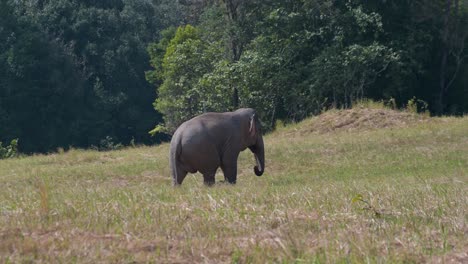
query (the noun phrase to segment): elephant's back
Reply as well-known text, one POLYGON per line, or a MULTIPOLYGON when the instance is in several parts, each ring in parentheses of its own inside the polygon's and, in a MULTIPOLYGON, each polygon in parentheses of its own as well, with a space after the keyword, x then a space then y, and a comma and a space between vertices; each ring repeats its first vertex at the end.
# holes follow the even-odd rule
POLYGON ((205 148, 209 145, 219 145, 223 143, 235 129, 235 125, 232 119, 231 113, 205 113, 183 123, 176 131, 177 137, 179 137, 183 146, 191 146, 197 148, 205 148))
POLYGON ((232 112, 220 113, 213 112, 209 112, 195 117, 187 121, 183 125, 183 130, 189 130, 193 129, 196 130, 198 129, 203 131, 206 130, 214 130, 220 127, 227 128, 231 125, 233 116, 232 112))

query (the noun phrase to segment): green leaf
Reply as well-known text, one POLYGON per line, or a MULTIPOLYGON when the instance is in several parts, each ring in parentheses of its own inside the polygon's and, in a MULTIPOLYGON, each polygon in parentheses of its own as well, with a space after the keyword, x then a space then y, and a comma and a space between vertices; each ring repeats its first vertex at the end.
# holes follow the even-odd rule
POLYGON ((352 203, 357 203, 355 202, 363 201, 363 196, 361 194, 357 194, 352 200, 352 203))
POLYGON ((155 128, 148 132, 151 136, 154 136, 159 133, 167 133, 167 128, 162 124, 158 124, 155 128))

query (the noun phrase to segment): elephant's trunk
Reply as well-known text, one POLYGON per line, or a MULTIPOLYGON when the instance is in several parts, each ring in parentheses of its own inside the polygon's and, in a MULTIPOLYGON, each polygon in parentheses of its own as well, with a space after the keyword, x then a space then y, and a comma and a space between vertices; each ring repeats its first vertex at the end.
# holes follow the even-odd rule
POLYGON ((254 171, 257 176, 261 176, 264 172, 265 166, 264 147, 263 140, 261 136, 257 139, 257 142, 254 148, 251 149, 255 156, 257 165, 254 167, 254 171))

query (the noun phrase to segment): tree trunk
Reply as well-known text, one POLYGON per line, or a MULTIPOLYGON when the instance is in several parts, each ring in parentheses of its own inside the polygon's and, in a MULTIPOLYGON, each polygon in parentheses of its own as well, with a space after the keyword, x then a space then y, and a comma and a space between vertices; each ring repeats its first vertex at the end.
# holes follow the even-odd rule
MULTIPOLYGON (((225 7, 226 12, 225 15, 228 25, 232 26, 238 24, 241 16, 239 8, 243 3, 244 0, 221 0, 225 7)), ((234 34, 236 33, 229 32, 228 38, 229 44, 229 48, 231 52, 230 56, 232 61, 232 62, 236 62, 240 59, 243 49, 243 44, 241 40, 234 34)), ((239 107, 239 95, 238 88, 233 84, 232 91, 232 105, 235 110, 239 107)))
POLYGON ((459 0, 446 0, 443 19, 442 44, 442 51, 440 64, 439 81, 439 89, 436 107, 437 114, 443 114, 446 109, 446 99, 449 89, 456 79, 465 57, 464 53, 465 49, 465 41, 468 36, 468 31, 464 23, 460 13, 460 5, 459 0))
POLYGON ((446 91, 448 87, 446 85, 446 78, 445 76, 447 65, 448 50, 444 47, 442 53, 441 63, 440 70, 439 79, 440 77, 439 84, 439 91, 437 103, 437 112, 440 116, 443 112, 445 107, 445 101, 446 91))
POLYGON ((440 64, 439 75, 439 92, 438 94, 436 110, 438 114, 442 114, 444 110, 445 106, 445 97, 447 89, 446 83, 446 79, 447 63, 449 50, 448 43, 449 29, 449 25, 450 13, 452 5, 452 0, 446 0, 443 20, 442 43, 442 52, 440 64))

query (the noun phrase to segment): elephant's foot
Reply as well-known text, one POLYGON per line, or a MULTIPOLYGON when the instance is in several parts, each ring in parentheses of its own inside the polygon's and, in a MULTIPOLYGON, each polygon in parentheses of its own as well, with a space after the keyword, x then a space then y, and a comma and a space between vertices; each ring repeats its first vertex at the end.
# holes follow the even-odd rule
POLYGON ((205 185, 210 187, 214 185, 215 183, 215 181, 206 181, 205 179, 204 183, 205 185))
POLYGON ((230 184, 236 184, 236 180, 234 179, 235 180, 231 180, 227 179, 227 182, 230 184))
POLYGON ((226 179, 218 182, 220 184, 232 185, 236 184, 236 181, 230 181, 226 179))
POLYGON ((215 176, 214 174, 210 175, 212 174, 206 175, 205 174, 203 175, 204 179, 204 184, 207 186, 213 186, 215 183, 215 176))

